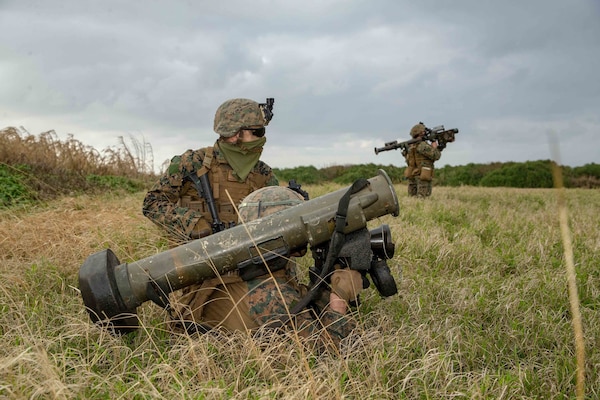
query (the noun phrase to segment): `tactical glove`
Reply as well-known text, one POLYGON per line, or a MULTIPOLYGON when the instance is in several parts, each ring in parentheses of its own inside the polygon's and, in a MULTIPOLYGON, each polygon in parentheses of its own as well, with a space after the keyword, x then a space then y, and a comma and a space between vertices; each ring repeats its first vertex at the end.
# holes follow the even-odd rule
POLYGON ((336 269, 331 276, 331 291, 347 302, 353 302, 357 301, 358 294, 363 288, 363 279, 360 272, 346 268, 346 269, 336 269))
POLYGON ((196 224, 192 230, 191 235, 190 235, 192 239, 197 239, 202 238, 208 236, 212 233, 212 230, 210 226, 204 217, 201 217, 196 224))

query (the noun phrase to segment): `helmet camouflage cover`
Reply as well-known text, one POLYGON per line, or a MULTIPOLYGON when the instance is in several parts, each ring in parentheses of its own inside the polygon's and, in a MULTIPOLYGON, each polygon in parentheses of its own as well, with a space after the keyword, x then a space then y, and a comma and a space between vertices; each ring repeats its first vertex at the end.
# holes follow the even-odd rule
POLYGON ((262 110, 258 103, 249 99, 238 98, 228 100, 221 104, 215 113, 214 124, 214 131, 224 137, 232 137, 242 128, 253 128, 251 129, 262 128, 268 124, 265 118, 262 110))
POLYGON ((421 121, 420 123, 413 126, 410 132, 411 137, 415 138, 424 133, 425 133, 425 126, 421 121))
POLYGON ((240 223, 252 221, 256 219, 261 218, 286 209, 304 202, 304 198, 298 193, 286 187, 280 186, 267 186, 252 192, 244 198, 238 208, 240 220, 240 223))

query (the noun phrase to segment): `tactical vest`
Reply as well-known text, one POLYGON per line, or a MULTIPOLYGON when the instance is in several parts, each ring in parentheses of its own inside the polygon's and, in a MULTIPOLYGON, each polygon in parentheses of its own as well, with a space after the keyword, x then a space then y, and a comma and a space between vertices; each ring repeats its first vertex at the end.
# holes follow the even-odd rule
POLYGON ((417 152, 417 144, 411 144, 408 148, 408 153, 406 156, 406 163, 409 165, 406 169, 405 174, 407 178, 418 177, 421 173, 421 166, 423 166, 423 163, 430 164, 432 163, 423 155, 417 152))
MULTIPOLYGON (((225 160, 218 157, 214 157, 214 148, 210 147, 204 149, 204 155, 202 167, 197 174, 207 173, 214 197, 219 218, 228 227, 235 225, 238 219, 233 204, 237 207, 246 196, 255 190, 264 187, 270 177, 251 171, 245 181, 241 182, 235 177, 233 169, 225 160)), ((200 196, 196 187, 191 181, 186 181, 183 185, 180 199, 178 203, 181 207, 189 208, 201 212, 204 218, 210 223, 214 220, 211 215, 205 199, 200 196)))
POLYGON ((408 153, 406 156, 406 162, 408 166, 404 172, 404 176, 408 178, 420 178, 424 180, 430 181, 433 176, 433 162, 427 157, 417 151, 417 147, 421 144, 417 143, 415 144, 411 144, 408 148, 408 153), (423 167, 427 167, 424 170, 423 167))

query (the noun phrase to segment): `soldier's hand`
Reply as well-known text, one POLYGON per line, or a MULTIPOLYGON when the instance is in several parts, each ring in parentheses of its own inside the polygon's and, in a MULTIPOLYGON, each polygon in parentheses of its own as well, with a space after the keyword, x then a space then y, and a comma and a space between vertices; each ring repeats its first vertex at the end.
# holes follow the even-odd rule
POLYGON ((347 302, 357 301, 358 295, 363 288, 363 281, 361 273, 355 270, 347 269, 336 269, 331 276, 331 291, 347 302))
POLYGON ((197 239, 202 238, 208 236, 212 233, 212 230, 205 218, 200 218, 192 230, 191 235, 190 235, 192 239, 197 239))

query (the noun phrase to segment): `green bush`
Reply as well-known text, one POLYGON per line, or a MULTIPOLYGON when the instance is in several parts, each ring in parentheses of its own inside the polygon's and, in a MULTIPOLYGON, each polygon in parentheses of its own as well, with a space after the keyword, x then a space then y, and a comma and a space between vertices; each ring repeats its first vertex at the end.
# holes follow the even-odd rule
POLYGON ((121 176, 103 175, 95 175, 91 174, 91 175, 86 176, 86 183, 89 185, 98 189, 124 190, 130 193, 134 193, 139 191, 144 190, 145 186, 144 182, 121 176))
POLYGON ((377 175, 379 169, 385 170, 392 182, 398 183, 403 179, 404 167, 399 168, 392 165, 384 166, 371 163, 370 164, 350 165, 339 165, 331 166, 319 169, 313 166, 282 169, 273 168, 275 173, 281 183, 285 183, 294 178, 297 183, 310 185, 327 183, 328 182, 334 182, 340 184, 350 184, 359 178, 370 178, 377 175))
MULTIPOLYGON (((436 165, 434 184, 440 186, 475 186, 498 187, 537 188, 553 188, 552 168, 554 164, 551 160, 538 160, 540 161, 515 162, 479 164, 471 163, 465 165, 440 167, 436 165)), ((334 165, 318 169, 313 166, 304 166, 292 168, 274 169, 276 175, 283 184, 294 178, 299 184, 316 185, 331 182, 344 185, 353 183, 357 178, 369 178, 377 175, 379 169, 384 169, 394 184, 403 181, 405 168, 392 165, 387 166, 370 163, 357 165, 334 165)), ((600 187, 600 165, 592 163, 579 167, 562 166, 565 186, 591 188, 600 187)))
POLYGON ((478 186, 481 180, 484 175, 480 168, 478 168, 476 164, 471 163, 464 166, 460 166, 452 167, 447 165, 442 168, 436 168, 435 175, 438 184, 444 186, 462 186, 460 185, 478 186))
POLYGON ((354 165, 350 167, 341 175, 332 180, 336 183, 341 184, 346 184, 350 185, 357 180, 362 178, 367 179, 376 175, 381 167, 377 165, 370 163, 371 164, 358 165, 354 165))
POLYGON ((30 202, 35 199, 35 193, 24 183, 23 172, 27 170, 27 166, 10 167, 4 164, 0 164, 0 186, 2 189, 0 192, 0 207, 8 207, 30 202))
POLYGON ((301 166, 299 167, 284 169, 279 169, 275 168, 274 171, 275 174, 281 183, 286 183, 293 179, 300 184, 316 184, 326 181, 318 169, 313 166, 301 166))
POLYGON ((482 178, 480 182, 480 186, 491 187, 505 187, 528 188, 553 188, 552 166, 552 162, 548 160, 543 161, 538 161, 508 164, 497 170, 493 171, 482 178))
POLYGON ((572 173, 573 177, 578 177, 587 176, 595 178, 600 180, 600 164, 589 163, 591 164, 586 164, 582 166, 572 168, 572 173))

